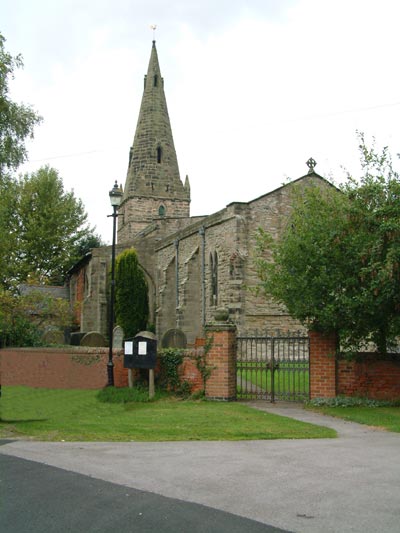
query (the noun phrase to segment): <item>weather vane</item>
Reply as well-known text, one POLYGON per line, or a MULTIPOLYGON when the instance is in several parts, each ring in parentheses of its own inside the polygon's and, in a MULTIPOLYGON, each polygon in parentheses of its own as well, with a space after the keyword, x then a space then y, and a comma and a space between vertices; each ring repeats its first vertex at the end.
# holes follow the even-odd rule
POLYGON ((150 27, 153 32, 153 40, 155 40, 155 32, 157 28, 157 25, 155 24, 151 25, 150 26, 150 27))

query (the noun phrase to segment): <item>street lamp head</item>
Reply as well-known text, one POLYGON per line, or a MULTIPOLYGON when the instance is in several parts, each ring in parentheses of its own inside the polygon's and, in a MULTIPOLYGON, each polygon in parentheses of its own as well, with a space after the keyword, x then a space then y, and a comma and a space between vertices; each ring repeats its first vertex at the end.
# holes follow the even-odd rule
POLYGON ((122 198, 122 192, 118 185, 117 181, 115 181, 115 183, 112 189, 109 193, 110 200, 112 208, 113 207, 118 208, 120 205, 122 198))

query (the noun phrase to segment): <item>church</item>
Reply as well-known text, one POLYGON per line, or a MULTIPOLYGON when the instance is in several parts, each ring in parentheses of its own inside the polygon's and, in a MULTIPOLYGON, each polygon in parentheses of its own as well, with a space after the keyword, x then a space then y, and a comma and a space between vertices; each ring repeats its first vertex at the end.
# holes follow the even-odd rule
MULTIPOLYGON (((182 182, 179 171, 164 89, 164 82, 160 69, 155 41, 153 41, 134 141, 129 153, 129 164, 120 207, 118 213, 118 241, 115 254, 134 246, 148 283, 149 291, 150 323, 154 325, 159 341, 166 337, 171 331, 180 330, 190 345, 203 335, 204 326, 213 320, 216 309, 220 307, 228 308, 230 320, 237 325, 239 333, 261 330, 293 330, 301 327, 283 307, 248 289, 257 285, 258 280, 254 262, 257 228, 262 227, 277 238, 284 228, 290 208, 290 183, 248 202, 232 202, 223 209, 210 215, 190 217, 191 190, 188 177, 182 182)), ((106 334, 108 330, 108 281, 111 262, 111 246, 94 249, 71 269, 69 282, 71 302, 76 310, 81 332, 96 331, 106 334)), ((310 183, 328 183, 314 171, 315 162, 310 160, 308 173, 294 182, 305 186, 310 183)))

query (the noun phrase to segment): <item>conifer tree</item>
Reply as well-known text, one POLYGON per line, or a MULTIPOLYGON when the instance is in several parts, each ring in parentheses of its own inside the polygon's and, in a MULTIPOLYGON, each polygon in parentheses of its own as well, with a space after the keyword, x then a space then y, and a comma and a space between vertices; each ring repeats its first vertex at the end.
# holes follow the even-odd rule
POLYGON ((123 328, 125 337, 132 337, 142 330, 146 329, 149 315, 148 292, 148 285, 143 271, 138 261, 137 254, 134 248, 130 248, 118 255, 116 259, 115 272, 115 300, 116 320, 117 324, 123 328))

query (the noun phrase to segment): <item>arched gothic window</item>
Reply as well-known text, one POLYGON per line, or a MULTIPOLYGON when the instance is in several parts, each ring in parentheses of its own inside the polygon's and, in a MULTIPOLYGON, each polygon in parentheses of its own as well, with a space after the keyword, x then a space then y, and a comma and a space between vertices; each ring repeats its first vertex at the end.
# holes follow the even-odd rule
POLYGON ((166 210, 165 206, 164 205, 161 205, 160 204, 158 212, 160 217, 165 216, 166 210))

